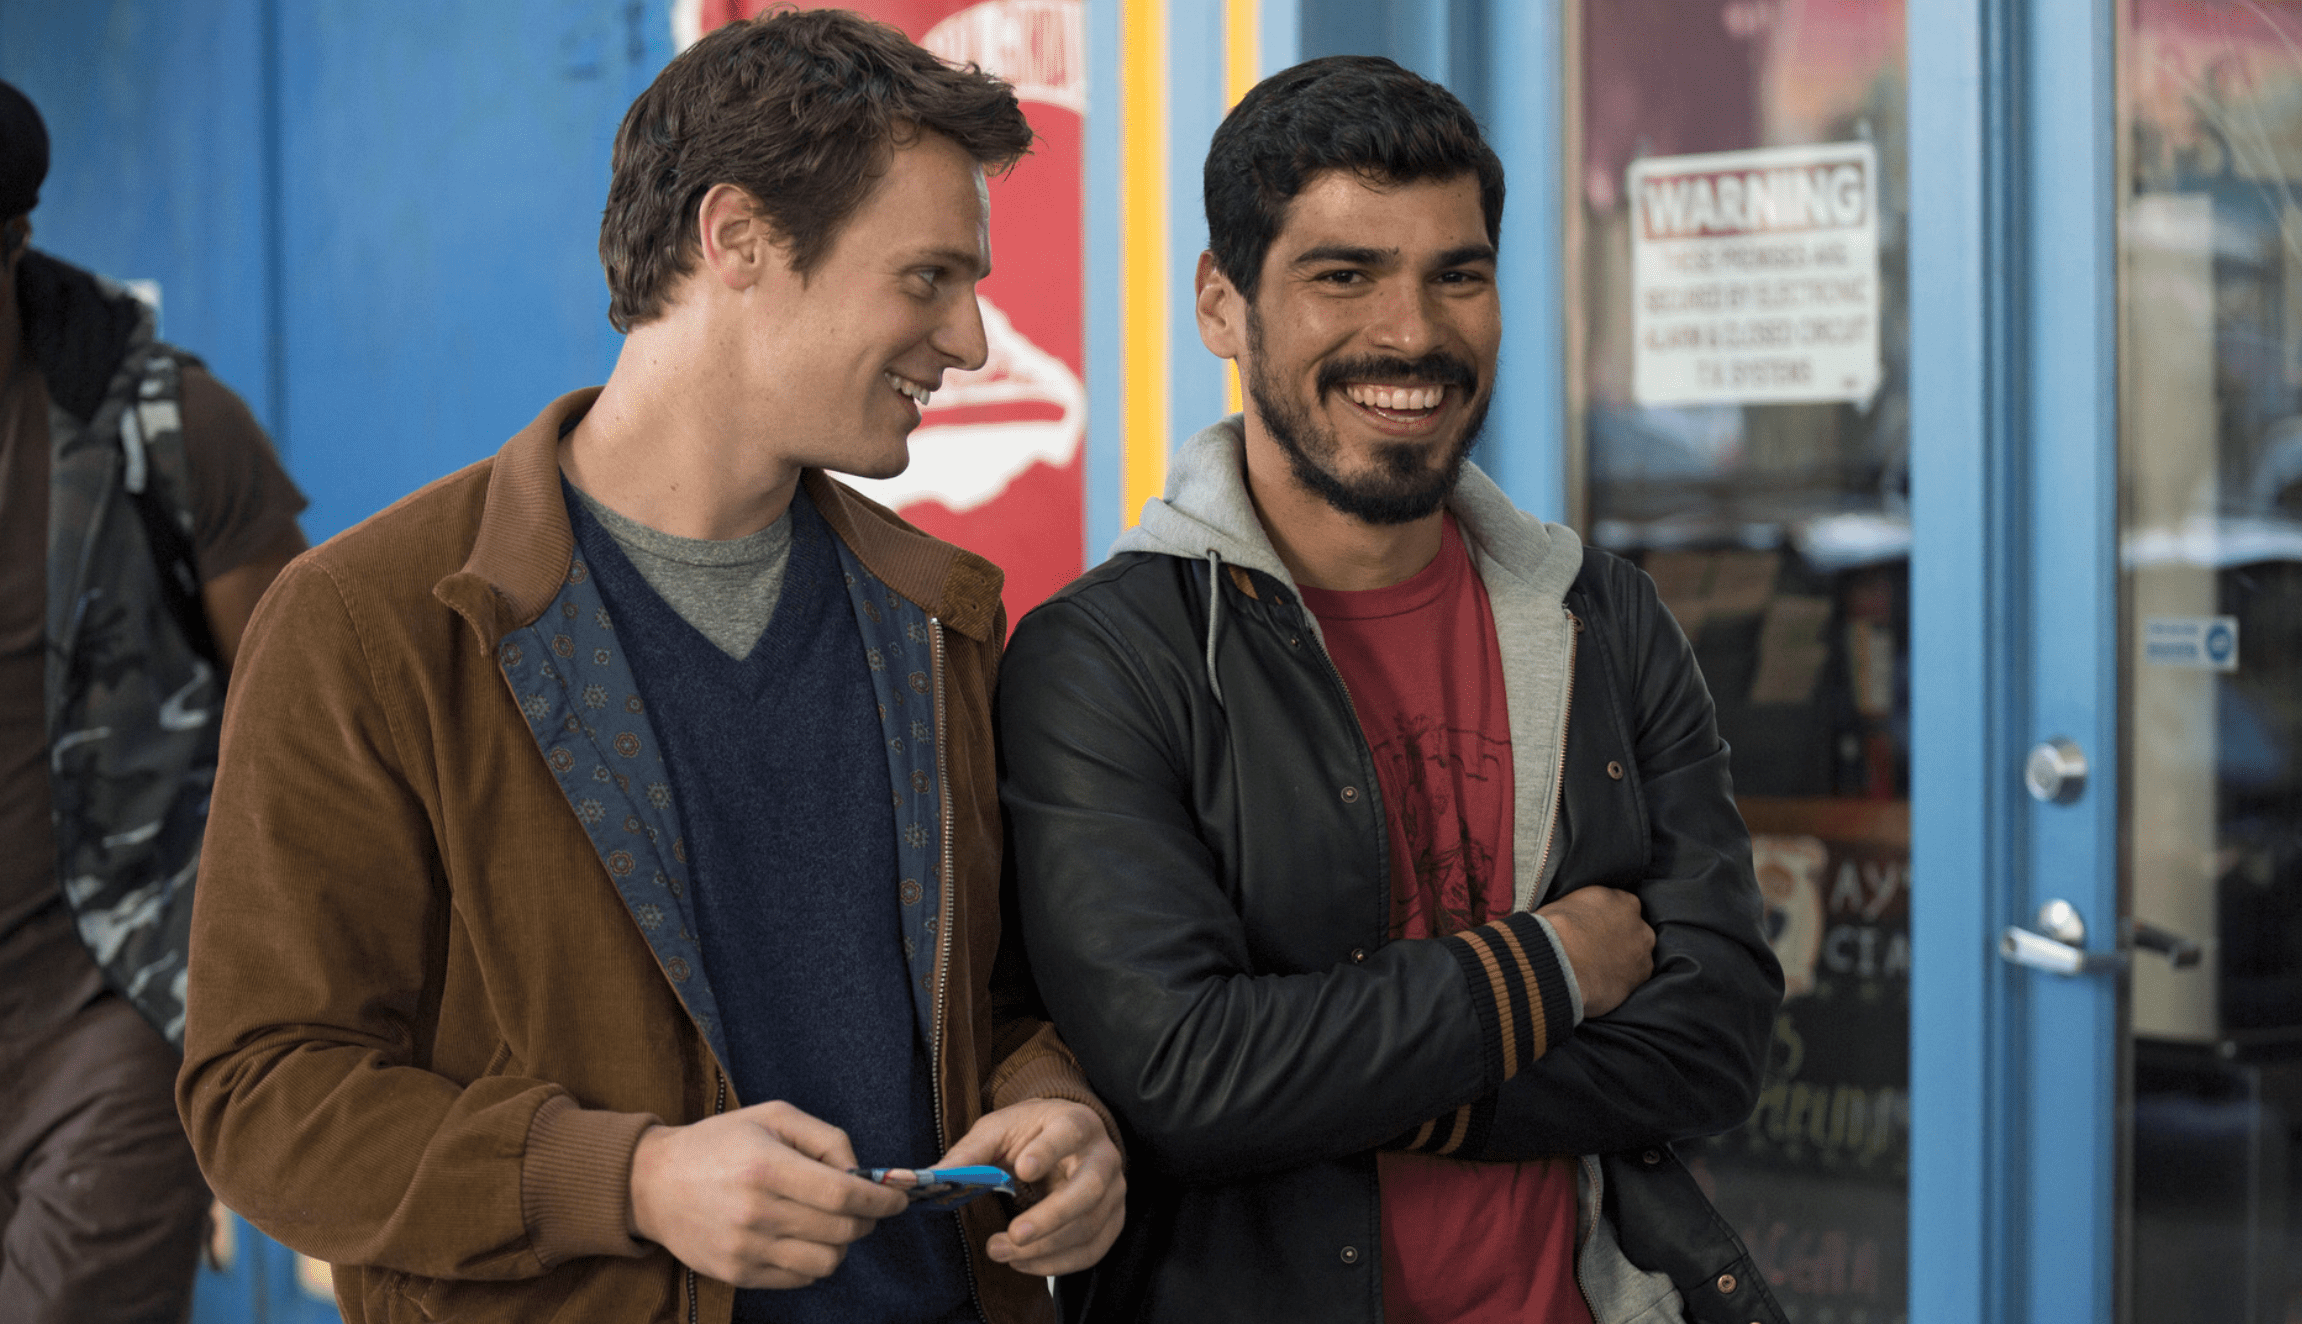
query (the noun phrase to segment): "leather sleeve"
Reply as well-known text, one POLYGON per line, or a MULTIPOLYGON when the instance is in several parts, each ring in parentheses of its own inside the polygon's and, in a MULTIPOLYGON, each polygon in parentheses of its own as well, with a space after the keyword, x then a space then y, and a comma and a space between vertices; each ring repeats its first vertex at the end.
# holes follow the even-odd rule
POLYGON ((1124 1157, 1126 1148, 1123 1131, 1107 1105, 1096 1095, 1075 1057, 1048 1020, 1025 960, 1012 868, 1002 879, 1002 932, 990 984, 994 1037, 981 1100, 986 1113, 1036 1098, 1068 1099, 1094 1111, 1124 1157))
POLYGON ((465 1086, 420 1066, 441 988, 450 902, 429 818, 402 769, 399 733, 408 715, 376 686, 359 628, 332 572, 307 556, 284 572, 256 612, 229 703, 192 924, 185 1059, 177 1084, 177 1103, 202 1170, 225 1203, 274 1237, 329 1262, 373 1266, 435 1278, 524 1279, 573 1256, 644 1254, 627 1233, 629 1155, 652 1116, 577 1109, 564 1088, 538 1079, 491 1075, 465 1086))
POLYGON ((1598 556, 1578 586, 1594 598, 1597 646, 1616 651, 1607 660, 1609 674, 1624 679, 1631 743, 1647 809, 1650 869, 1635 889, 1656 936, 1654 975, 1606 1016, 1584 1021, 1570 1040, 1496 1091, 1483 1145, 1465 1157, 1515 1161, 1558 1153, 1605 1153, 1720 1132, 1743 1122, 1755 1104, 1771 1028, 1784 988, 1779 967, 1765 939, 1747 832, 1734 803, 1726 743, 1717 734, 1713 706, 1689 645, 1642 571, 1613 556, 1598 556))
POLYGON ((1548 943, 1528 917, 1443 940, 1394 942, 1330 970, 1258 973, 1244 924, 1196 818, 1215 809, 1195 799, 1187 724, 1206 709, 1186 693, 1191 671, 1144 661, 1093 604, 1071 597, 1053 600, 1023 622, 1010 646, 1001 681, 1000 723, 1024 932, 1041 995, 1090 1079, 1164 1169, 1185 1182, 1238 1179, 1365 1151, 1491 1090, 1569 1032, 1572 1013, 1548 943))
MULTIPOLYGON (((983 1114, 1035 1099, 1062 1099, 1078 1103, 1092 1110, 1124 1157, 1123 1131, 1107 1106, 1094 1094, 1076 1060, 1048 1020, 1026 960, 1017 908, 1012 852, 1006 849, 1006 815, 997 812, 998 831, 983 835, 997 853, 998 936, 987 985, 990 1037, 979 1054, 983 1067, 978 1106, 983 1114)), ((993 708, 1002 648, 1008 632, 1004 605, 996 611, 987 642, 968 645, 983 657, 980 691, 971 696, 987 714, 993 708)), ((982 800, 996 808, 993 762, 987 762, 982 800)))

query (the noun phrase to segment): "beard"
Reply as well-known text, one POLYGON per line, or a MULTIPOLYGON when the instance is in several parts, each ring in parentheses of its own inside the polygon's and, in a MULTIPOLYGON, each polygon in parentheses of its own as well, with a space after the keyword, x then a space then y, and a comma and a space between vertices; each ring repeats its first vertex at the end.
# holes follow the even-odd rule
POLYGON ((1491 396, 1480 392, 1475 369, 1455 356, 1438 351, 1415 360, 1377 356, 1333 360, 1321 366, 1316 379, 1314 402, 1352 381, 1428 382, 1461 389, 1471 398, 1471 411, 1459 436, 1449 443, 1443 462, 1434 467, 1427 462, 1431 443, 1386 442, 1374 446, 1372 471, 1347 478, 1336 466, 1340 447, 1332 430, 1317 423, 1310 405, 1286 396, 1264 370, 1263 329, 1259 315, 1251 306, 1246 319, 1251 361, 1245 384, 1267 431, 1287 455, 1294 479, 1334 509, 1373 526, 1392 526, 1414 522, 1437 512, 1457 485, 1464 465, 1482 435, 1491 396))

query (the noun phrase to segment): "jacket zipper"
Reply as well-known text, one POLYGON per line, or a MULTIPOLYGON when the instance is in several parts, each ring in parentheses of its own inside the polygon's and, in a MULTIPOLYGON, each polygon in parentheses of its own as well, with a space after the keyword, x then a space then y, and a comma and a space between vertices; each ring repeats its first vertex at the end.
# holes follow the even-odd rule
POLYGON ((1535 880, 1536 887, 1543 890, 1531 894, 1539 904, 1547 892, 1546 875, 1563 801, 1568 729, 1571 717, 1581 624, 1571 609, 1563 608, 1570 630, 1569 662, 1560 722, 1557 759, 1554 774, 1554 797, 1550 819, 1547 825, 1535 880))
MULTIPOLYGON (((952 823, 952 807, 948 775, 943 629, 938 616, 929 616, 931 655, 931 701, 933 709, 941 868, 935 994, 932 1008, 931 1089, 939 1153, 949 1148, 942 1077, 949 964, 957 898, 952 823)), ((970 1302, 979 1317, 984 1315, 972 1262, 972 1253, 963 1224, 955 1212, 953 1226, 961 1244, 961 1261, 968 1285, 970 1302)))
MULTIPOLYGON (((688 1324, 697 1324, 698 1317, 697 1276, 693 1268, 686 1268, 686 1282, 688 1302, 688 1324)), ((724 1070, 715 1070, 717 1081, 713 1111, 714 1117, 724 1111, 727 1081, 724 1070)))

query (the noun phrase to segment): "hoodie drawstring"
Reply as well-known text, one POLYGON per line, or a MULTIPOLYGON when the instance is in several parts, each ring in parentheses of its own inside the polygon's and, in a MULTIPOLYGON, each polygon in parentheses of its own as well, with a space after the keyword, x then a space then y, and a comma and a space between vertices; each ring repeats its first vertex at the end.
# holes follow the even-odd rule
POLYGON ((1205 551, 1209 564, 1209 597, 1206 652, 1206 673, 1217 704, 1223 704, 1223 696, 1217 672, 1216 657, 1222 598, 1220 579, 1222 559, 1218 549, 1210 547, 1205 551))

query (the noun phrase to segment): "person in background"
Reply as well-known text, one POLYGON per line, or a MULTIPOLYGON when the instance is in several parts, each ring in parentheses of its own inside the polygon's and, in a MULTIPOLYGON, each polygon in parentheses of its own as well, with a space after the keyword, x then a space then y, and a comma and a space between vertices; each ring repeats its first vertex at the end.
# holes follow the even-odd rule
POLYGON ((314 551, 286 573, 252 623, 231 704, 194 926, 191 1010, 178 1100, 205 1170, 229 1206, 283 1243, 331 1264, 348 1319, 1022 1322, 1053 1318, 1044 1275, 1087 1268, 1117 1236, 1125 1205, 1116 1129, 1041 1012, 1004 910, 990 700, 1005 629, 996 567, 918 532, 829 476, 900 473, 922 404, 950 370, 980 366, 988 353, 975 287, 989 267, 985 173, 1017 160, 1032 136, 1009 86, 850 13, 817 9, 726 25, 675 58, 631 107, 616 138, 600 246, 622 352, 607 384, 557 399, 493 457, 435 483, 314 551), (849 1169, 912 1167, 996 1163, 1030 1186, 1020 1208, 988 1195, 954 1213, 919 1208, 849 1169))
POLYGON ((1203 342, 1241 369, 1247 408, 1194 437, 1112 558, 1024 618, 1000 680, 1003 754, 1026 944, 1050 1011, 1136 1146, 1127 1236, 1095 1272, 1064 1287, 1087 1320, 1601 1323, 1780 1320, 1759 1273, 1668 1145, 1738 1124, 1753 1106, 1781 986, 1708 692, 1685 641, 1642 571, 1520 510, 1468 460, 1497 380, 1502 167, 1455 96, 1384 59, 1334 56, 1274 74, 1240 100, 1216 133, 1203 172, 1211 248, 1198 262, 1196 314, 1203 342))
POLYGON ((172 1102, 183 1013, 191 891, 216 760, 222 690, 253 608, 281 568, 306 546, 295 519, 305 504, 247 407, 188 354, 156 340, 153 312, 116 284, 29 248, 30 217, 48 168, 49 142, 40 114, 18 89, 0 82, 0 1082, 0 1314, 13 1321, 177 1321, 185 1316, 209 1196, 172 1102))

